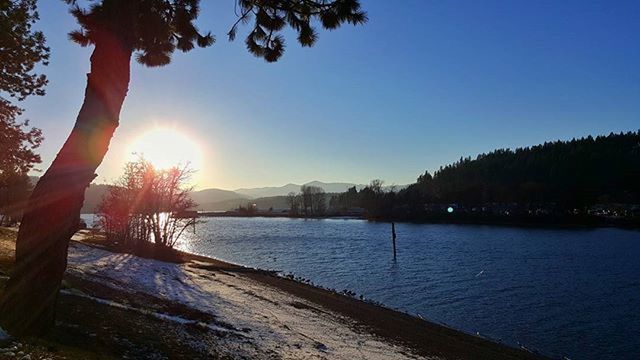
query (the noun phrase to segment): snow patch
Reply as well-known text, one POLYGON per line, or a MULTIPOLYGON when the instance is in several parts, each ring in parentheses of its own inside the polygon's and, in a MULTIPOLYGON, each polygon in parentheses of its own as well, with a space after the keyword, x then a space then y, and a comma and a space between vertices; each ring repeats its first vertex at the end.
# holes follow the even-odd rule
MULTIPOLYGON (((132 293, 138 292, 182 304, 214 316, 221 323, 232 324, 237 329, 250 329, 250 336, 236 332, 244 337, 241 342, 236 336, 220 336, 216 348, 231 358, 270 358, 274 357, 286 359, 418 359, 405 347, 390 343, 354 326, 352 320, 327 309, 319 309, 317 305, 234 272, 205 270, 186 265, 141 258, 127 254, 114 253, 72 241, 69 248, 68 272, 76 276, 94 280, 98 278, 103 285, 132 293), (308 306, 295 306, 291 304, 304 304, 308 306)), ((181 324, 192 324, 191 320, 165 314, 151 313, 155 317, 181 324)), ((95 298, 90 298, 95 301, 136 311, 141 309, 131 309, 126 305, 95 298)), ((203 324, 213 331, 231 331, 212 324, 203 324)), ((77 296, 89 296, 72 293, 77 296)))

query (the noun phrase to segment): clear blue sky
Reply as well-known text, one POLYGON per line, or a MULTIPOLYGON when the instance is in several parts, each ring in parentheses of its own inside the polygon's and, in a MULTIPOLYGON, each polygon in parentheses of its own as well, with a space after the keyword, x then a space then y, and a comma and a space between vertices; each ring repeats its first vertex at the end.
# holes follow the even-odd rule
MULTIPOLYGON (((177 128, 202 147, 203 159, 198 178, 198 187, 233 188, 277 185, 314 180, 365 183, 376 177, 395 185, 413 182, 418 174, 461 158, 498 148, 532 145, 546 141, 640 129, 640 1, 505 1, 362 0, 370 19, 368 25, 323 32, 315 48, 300 48, 289 35, 286 55, 276 64, 269 64, 248 54, 241 37, 231 44, 224 35, 234 20, 233 0, 203 1, 199 27, 211 30, 218 38, 214 47, 176 54, 169 67, 148 69, 134 63, 129 94, 124 105, 120 126, 104 163, 98 170, 100 182, 117 178, 129 145, 137 135, 158 124, 177 128)), ((33 125, 43 128, 46 139, 41 151, 46 169, 71 129, 82 101, 90 52, 68 41, 66 33, 77 27, 62 1, 39 1, 41 17, 39 28, 44 31, 52 51, 51 65, 45 69, 50 81, 45 97, 31 99, 22 104, 33 125)), ((171 144, 158 144, 159 148, 171 149, 171 144)))

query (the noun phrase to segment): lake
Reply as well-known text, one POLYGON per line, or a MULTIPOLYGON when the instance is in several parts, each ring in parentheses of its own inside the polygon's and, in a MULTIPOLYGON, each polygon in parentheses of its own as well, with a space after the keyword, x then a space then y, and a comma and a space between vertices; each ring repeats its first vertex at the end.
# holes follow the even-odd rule
POLYGON ((393 258, 390 224, 338 219, 309 220, 280 218, 205 218, 193 235, 187 235, 179 245, 183 250, 253 267, 276 270, 308 279, 319 285, 340 290, 347 289, 388 306, 470 333, 476 334, 515 346, 522 345, 553 357, 567 356, 572 359, 640 359, 640 232, 613 228, 585 229, 548 229, 463 225, 397 224, 397 259, 393 258))

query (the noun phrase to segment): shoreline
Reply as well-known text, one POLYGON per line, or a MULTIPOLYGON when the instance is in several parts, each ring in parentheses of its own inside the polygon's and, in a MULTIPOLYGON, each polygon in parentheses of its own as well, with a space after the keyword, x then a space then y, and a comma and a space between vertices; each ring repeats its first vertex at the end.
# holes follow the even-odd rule
MULTIPOLYGON (((242 214, 234 212, 202 212, 198 214, 197 218, 271 218, 317 220, 359 220, 382 223, 398 223, 424 225, 434 224, 439 225, 470 225, 523 228, 558 229, 586 229, 613 228, 631 230, 640 230, 640 219, 612 219, 600 218, 588 219, 580 221, 559 221, 558 219, 530 218, 518 218, 510 220, 502 218, 456 218, 444 216, 425 219, 393 218, 370 218, 362 216, 340 215, 310 216, 293 215, 276 213, 272 214, 267 213, 249 214, 242 214)), ((93 213, 84 213, 80 215, 96 215, 93 213)))
MULTIPOLYGON (((176 259, 163 259, 183 264, 196 263, 194 267, 211 272, 222 271, 229 271, 250 279, 264 286, 274 288, 283 293, 303 299, 308 302, 355 321, 358 328, 388 341, 406 346, 421 357, 439 357, 447 359, 545 359, 544 355, 533 352, 525 348, 519 349, 492 339, 466 333, 441 324, 422 319, 404 312, 386 307, 382 304, 363 300, 295 279, 291 276, 278 275, 275 271, 264 270, 236 264, 210 257, 172 249, 176 259)), ((102 243, 84 239, 79 242, 121 253, 121 250, 110 248, 102 243)), ((153 255, 148 258, 159 259, 153 255)))
MULTIPOLYGON (((455 217, 450 215, 435 216, 422 218, 381 217, 377 218, 349 215, 331 215, 313 216, 293 215, 282 213, 268 213, 262 212, 254 214, 246 214, 233 211, 221 212, 214 212, 202 211, 198 213, 198 218, 278 218, 318 220, 324 219, 347 220, 362 220, 374 222, 424 224, 474 225, 480 225, 506 227, 555 228, 580 229, 587 228, 603 228, 640 229, 640 218, 618 218, 584 217, 516 217, 511 218, 483 216, 478 217, 470 216, 455 217)), ((90 212, 85 215, 92 215, 90 212)))

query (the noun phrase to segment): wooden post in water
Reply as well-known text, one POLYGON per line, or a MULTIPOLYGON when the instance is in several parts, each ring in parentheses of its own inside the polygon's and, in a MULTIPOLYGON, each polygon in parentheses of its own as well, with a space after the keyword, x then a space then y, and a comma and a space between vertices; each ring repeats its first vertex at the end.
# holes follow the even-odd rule
POLYGON ((396 258, 396 237, 395 224, 396 223, 392 222, 392 232, 393 250, 393 254, 395 260, 396 258))

